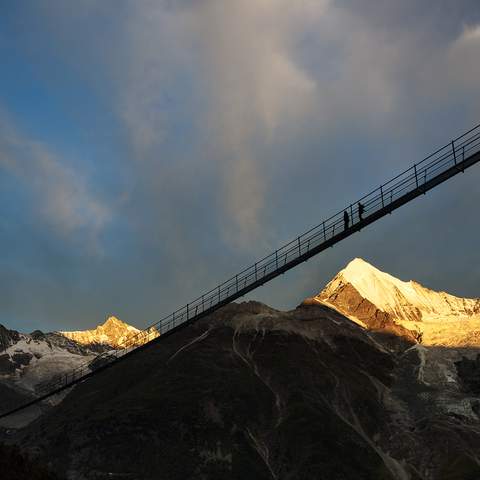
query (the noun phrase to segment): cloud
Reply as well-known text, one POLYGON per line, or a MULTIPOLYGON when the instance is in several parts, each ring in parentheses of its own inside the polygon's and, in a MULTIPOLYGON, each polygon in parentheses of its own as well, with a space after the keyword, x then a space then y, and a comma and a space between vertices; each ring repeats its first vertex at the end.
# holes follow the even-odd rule
MULTIPOLYGON (((248 1, 227 4, 219 1, 208 1, 197 9, 193 30, 201 45, 206 76, 203 81, 209 100, 208 124, 220 150, 218 154, 220 158, 219 167, 223 177, 223 193, 226 222, 223 231, 227 242, 235 247, 248 248, 253 244, 263 244, 263 219, 268 186, 266 182, 264 170, 270 167, 260 153, 261 149, 275 141, 277 134, 287 125, 302 117, 308 109, 315 92, 315 84, 304 70, 294 62, 290 50, 294 34, 287 19, 292 12, 289 2, 265 0, 259 1, 248 1)), ((302 9, 309 2, 300 2, 302 9)))
MULTIPOLYGON (((288 1, 252 0, 227 4, 217 0, 198 2, 137 2, 127 5, 128 24, 113 48, 121 48, 123 56, 114 55, 109 59, 107 68, 112 71, 114 107, 125 128, 133 160, 150 163, 146 168, 151 176, 157 164, 159 177, 172 141, 178 134, 178 123, 192 123, 193 137, 185 140, 194 142, 200 137, 200 148, 211 153, 211 162, 215 162, 222 199, 217 205, 223 212, 222 234, 225 241, 245 249, 262 238, 262 220, 268 188, 264 174, 268 167, 263 156, 258 154, 258 146, 271 144, 288 125, 304 118, 315 95, 315 84, 304 70, 293 61, 292 43, 303 16, 321 9, 325 2, 302 1, 299 8, 292 8, 288 1), (293 30, 289 18, 296 16, 297 26, 293 30)), ((193 164, 195 160, 182 158, 182 162, 193 164)))
MULTIPOLYGON (((12 68, 20 61, 29 64, 39 84, 50 86, 51 98, 63 107, 51 114, 75 113, 75 129, 83 134, 95 125, 102 126, 92 142, 91 155, 104 175, 89 175, 80 164, 55 152, 53 148, 22 133, 2 116, 0 139, 0 166, 35 196, 35 210, 61 238, 109 237, 110 266, 81 258, 76 266, 67 265, 62 271, 50 261, 51 274, 63 285, 71 279, 72 299, 78 292, 80 278, 86 283, 85 297, 99 296, 98 306, 122 301, 133 320, 138 315, 151 318, 223 278, 328 215, 444 141, 446 135, 461 133, 480 112, 478 27, 472 17, 477 3, 460 0, 447 8, 442 1, 434 7, 411 0, 405 2, 324 0, 180 0, 80 2, 66 5, 62 0, 30 4, 22 10, 14 40, 12 68), (91 108, 80 119, 77 96, 61 95, 61 91, 87 93, 91 108), (121 189, 122 202, 114 203, 104 200, 114 196, 121 189), (28 55, 21 48, 29 42, 33 46, 28 55)), ((290 299, 302 298, 300 273, 280 286, 273 284, 269 302, 288 307, 284 289, 290 289, 290 299)), ((371 260, 409 246, 396 238, 384 243, 379 225, 369 239, 371 245, 380 231, 371 260)), ((357 256, 358 241, 351 248, 335 249, 328 254, 330 274, 350 256, 357 256)), ((323 270, 310 265, 317 289, 321 286, 323 270)), ((77 302, 78 312, 93 311, 84 301, 77 302)), ((412 263, 412 278, 422 268, 412 263)), ((417 220, 428 226, 435 222, 430 218, 417 220)), ((68 140, 55 131, 61 145, 68 140)), ((21 104, 18 112, 29 112, 21 104)))
MULTIPOLYGON (((117 20, 122 26, 106 51, 105 69, 110 71, 112 105, 124 126, 132 160, 150 163, 139 169, 169 181, 177 175, 192 175, 200 161, 215 164, 208 171, 215 178, 220 197, 216 207, 221 217, 220 234, 227 245, 247 251, 269 248, 271 235, 266 233, 270 200, 278 167, 270 151, 295 138, 322 137, 333 143, 350 129, 368 136, 383 136, 387 132, 416 130, 410 119, 411 112, 429 109, 429 101, 441 105, 452 92, 473 89, 475 74, 465 78, 465 72, 479 64, 462 60, 476 57, 474 30, 468 29, 458 39, 450 28, 441 39, 420 21, 408 23, 416 11, 413 3, 403 8, 383 8, 368 16, 337 1, 244 0, 240 2, 205 0, 197 2, 138 2, 122 4, 117 20), (180 140, 178 131, 188 122, 193 135, 180 141, 192 146, 190 156, 171 152, 171 144, 180 140), (195 149, 201 149, 211 155, 195 155, 195 149), (173 174, 164 176, 166 161, 173 174)), ((155 188, 169 192, 169 186, 159 180, 155 188)), ((429 12, 436 19, 439 12, 429 12)))
POLYGON ((136 160, 145 160, 155 155, 171 131, 171 125, 169 117, 169 110, 172 106, 171 98, 181 71, 187 69, 193 57, 189 49, 189 13, 183 9, 170 6, 168 2, 137 2, 129 4, 127 11, 129 21, 120 40, 122 44, 122 58, 115 57, 109 67, 117 73, 115 78, 117 101, 115 106, 129 136, 133 155, 136 160))
MULTIPOLYGON (((275 234, 266 234, 271 199, 281 164, 295 170, 297 159, 276 159, 271 153, 290 143, 322 137, 333 145, 350 129, 367 137, 379 137, 402 131, 406 135, 416 130, 410 118, 412 114, 431 109, 429 103, 442 104, 452 91, 473 89, 461 72, 474 69, 474 61, 467 66, 462 58, 475 57, 473 33, 464 33, 465 38, 457 40, 451 27, 441 39, 426 19, 437 18, 440 12, 421 13, 418 21, 414 2, 399 8, 383 6, 367 16, 364 8, 356 9, 339 1, 319 0, 245 0, 238 2, 205 0, 196 2, 145 1, 123 3, 113 15, 116 28, 109 28, 110 37, 97 48, 96 39, 84 38, 89 46, 84 71, 105 71, 100 77, 108 80, 110 89, 103 90, 123 127, 132 163, 144 162, 134 175, 165 178, 155 183, 154 197, 171 188, 169 184, 176 176, 197 175, 200 169, 212 176, 220 197, 215 207, 221 217, 220 234, 225 243, 246 251, 265 249, 275 242, 275 234), (98 49, 103 56, 94 60, 94 69, 87 67, 98 49), (178 152, 178 144, 189 145, 189 152, 178 152), (166 163, 171 173, 165 176, 166 163)), ((63 9, 49 7, 66 32, 65 22, 74 21, 75 15, 63 9)), ((91 15, 91 4, 77 7, 84 15, 91 15)))
POLYGON ((56 233, 64 237, 71 237, 81 232, 86 233, 89 239, 94 242, 98 235, 107 224, 111 216, 111 212, 107 205, 90 191, 87 178, 72 167, 63 162, 43 144, 27 137, 19 132, 5 114, 0 114, 0 167, 22 183, 33 194, 34 206, 56 233))
POLYGON ((450 46, 447 53, 446 64, 444 72, 447 77, 456 90, 463 95, 468 94, 475 105, 477 116, 480 114, 480 105, 478 93, 478 79, 480 76, 480 24, 466 27, 450 46))

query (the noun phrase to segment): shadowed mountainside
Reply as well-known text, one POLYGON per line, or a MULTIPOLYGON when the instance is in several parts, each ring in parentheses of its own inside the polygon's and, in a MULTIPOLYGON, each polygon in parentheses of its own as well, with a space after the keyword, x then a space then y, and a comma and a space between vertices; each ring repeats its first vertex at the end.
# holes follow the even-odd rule
MULTIPOLYGON (((109 317, 103 324, 91 330, 70 332, 56 332, 44 333, 38 330, 28 334, 10 330, 0 324, 0 411, 6 411, 35 397, 39 385, 80 366, 95 367, 95 359, 98 354, 105 353, 117 348, 127 342, 137 345, 145 344, 145 337, 137 338, 139 330, 114 317, 109 317)), ((159 335, 157 331, 152 328, 147 339, 152 339, 159 335)), ((42 409, 38 409, 37 414, 41 413, 42 409)), ((31 416, 27 416, 26 420, 30 420, 31 416)), ((0 426, 6 423, 0 422, 0 426)))
MULTIPOLYGON (((290 312, 280 312, 255 302, 229 305, 207 318, 176 333, 74 388, 62 403, 33 423, 16 437, 27 449, 40 455, 57 471, 70 479, 113 478, 150 479, 327 479, 469 480, 480 477, 480 423, 477 415, 478 399, 460 376, 450 380, 433 360, 435 354, 441 363, 450 350, 438 349, 425 361, 422 348, 411 339, 384 332, 370 332, 325 305, 302 306, 290 312)), ((467 372, 471 370, 469 362, 475 352, 465 350, 467 372)))
POLYGON ((59 480, 59 478, 37 460, 33 460, 25 456, 17 447, 0 444, 0 470, 2 480, 59 480))

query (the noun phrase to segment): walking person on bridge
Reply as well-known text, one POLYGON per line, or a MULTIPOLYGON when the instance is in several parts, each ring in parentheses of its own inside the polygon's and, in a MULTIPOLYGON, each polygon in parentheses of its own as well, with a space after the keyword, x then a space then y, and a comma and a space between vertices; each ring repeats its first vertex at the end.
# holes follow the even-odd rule
POLYGON ((362 221, 363 219, 363 214, 365 209, 364 205, 360 202, 358 202, 358 213, 359 221, 362 221))
POLYGON ((347 211, 344 211, 343 220, 344 218, 344 228, 346 231, 349 227, 349 225, 350 219, 348 214, 347 211))

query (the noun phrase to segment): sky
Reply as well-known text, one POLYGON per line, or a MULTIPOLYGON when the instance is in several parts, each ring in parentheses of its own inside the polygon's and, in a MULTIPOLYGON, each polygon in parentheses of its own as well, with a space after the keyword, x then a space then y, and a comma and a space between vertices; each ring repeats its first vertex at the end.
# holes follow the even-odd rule
MULTIPOLYGON (((158 0, 0 1, 0 324, 25 332, 91 328, 112 314, 139 328, 151 324, 323 220, 480 122, 480 6, 477 0, 435 1, 397 0, 158 0)), ((467 297, 480 297, 479 227, 480 171, 478 165, 248 296, 280 309, 294 309, 305 297, 316 293, 352 259, 357 256, 404 280, 414 279, 431 288, 467 297)))

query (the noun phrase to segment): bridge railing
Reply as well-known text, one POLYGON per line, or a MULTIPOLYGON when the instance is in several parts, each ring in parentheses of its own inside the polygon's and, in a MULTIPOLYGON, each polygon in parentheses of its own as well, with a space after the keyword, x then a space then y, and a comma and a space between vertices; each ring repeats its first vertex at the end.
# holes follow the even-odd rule
POLYGON ((410 192, 421 190, 429 181, 463 161, 480 150, 480 125, 478 125, 387 182, 283 246, 194 300, 150 326, 125 342, 120 349, 100 354, 91 361, 81 365, 73 370, 54 378, 53 380, 38 387, 38 393, 45 394, 76 381, 89 374, 96 365, 100 366, 103 362, 110 363, 130 352, 139 346, 204 313, 247 292, 249 287, 256 285, 297 260, 323 244, 334 241, 337 236, 341 236, 347 230, 355 227, 375 213, 385 209, 410 192), (358 208, 363 205, 363 214, 358 208), (345 215, 349 215, 347 224, 345 215))

